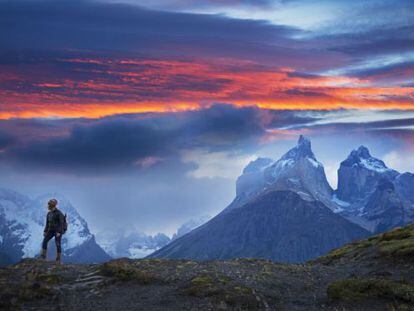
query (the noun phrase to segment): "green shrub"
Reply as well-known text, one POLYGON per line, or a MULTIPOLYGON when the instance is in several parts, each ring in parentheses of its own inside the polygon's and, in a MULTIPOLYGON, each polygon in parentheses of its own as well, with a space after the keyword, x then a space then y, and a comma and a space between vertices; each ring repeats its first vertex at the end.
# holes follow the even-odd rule
POLYGON ((329 299, 347 301, 351 302, 356 300, 375 299, 398 300, 404 302, 414 302, 414 287, 408 284, 385 279, 373 278, 350 278, 348 279, 340 280, 333 283, 328 286, 327 292, 329 299))
POLYGON ((379 252, 380 256, 384 256, 391 257, 398 260, 399 259, 406 259, 413 260, 414 258, 414 239, 407 239, 405 240, 400 240, 386 241, 381 243, 379 248, 379 252))
POLYGON ((318 258, 315 260, 314 261, 322 262, 323 263, 328 264, 335 260, 339 259, 349 253, 354 249, 353 245, 349 244, 346 245, 340 248, 335 249, 331 251, 327 254, 318 258))
POLYGON ((218 283, 220 283, 220 281, 215 281, 211 276, 207 275, 200 275, 195 277, 190 281, 190 282, 189 286, 184 289, 184 292, 189 295, 194 296, 210 296, 215 295, 219 293, 218 283))
POLYGON ((143 270, 137 268, 125 261, 113 261, 105 263, 101 267, 101 274, 114 278, 121 281, 134 281, 141 284, 149 284, 155 281, 155 277, 147 271, 143 270))
POLYGON ((380 236, 380 240, 383 241, 401 240, 409 238, 412 236, 412 231, 411 227, 405 227, 403 228, 399 228, 385 233, 380 236))

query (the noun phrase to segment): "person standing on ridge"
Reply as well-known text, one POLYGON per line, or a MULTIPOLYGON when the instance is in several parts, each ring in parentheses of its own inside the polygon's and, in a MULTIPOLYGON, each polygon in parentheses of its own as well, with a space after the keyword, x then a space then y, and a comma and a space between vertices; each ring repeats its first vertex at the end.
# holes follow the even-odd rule
POLYGON ((55 240, 57 253, 56 258, 56 263, 61 264, 61 242, 62 234, 64 234, 66 230, 66 217, 57 207, 58 203, 56 199, 52 199, 48 201, 48 211, 46 219, 46 223, 44 231, 44 240, 43 238, 41 257, 42 259, 46 259, 48 241, 49 242, 54 236, 55 240))

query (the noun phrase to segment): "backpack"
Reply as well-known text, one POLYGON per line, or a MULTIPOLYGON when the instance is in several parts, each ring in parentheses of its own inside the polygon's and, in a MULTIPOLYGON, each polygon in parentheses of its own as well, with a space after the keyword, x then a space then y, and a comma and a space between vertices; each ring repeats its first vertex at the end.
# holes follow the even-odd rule
POLYGON ((65 234, 68 228, 67 217, 66 213, 63 218, 63 230, 62 234, 65 234))

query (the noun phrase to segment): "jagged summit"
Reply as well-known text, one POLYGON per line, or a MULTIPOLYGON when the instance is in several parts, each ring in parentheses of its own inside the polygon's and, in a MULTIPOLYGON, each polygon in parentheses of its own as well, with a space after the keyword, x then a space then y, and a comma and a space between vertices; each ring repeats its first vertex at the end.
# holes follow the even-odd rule
POLYGON ((300 135, 298 141, 298 145, 299 147, 305 149, 309 149, 310 151, 311 147, 311 143, 309 138, 308 140, 308 138, 303 136, 304 135, 300 135))
POLYGON ((347 159, 342 162, 340 166, 344 166, 353 167, 357 166, 371 170, 382 172, 388 170, 388 168, 383 161, 372 156, 371 155, 368 148, 362 145, 358 149, 352 150, 347 159))
POLYGON ((290 159, 297 160, 300 158, 308 157, 309 158, 316 160, 316 159, 311 147, 311 141, 307 138, 302 135, 300 135, 296 146, 288 151, 284 156, 282 156, 281 160, 286 160, 290 159))
POLYGON ((347 158, 342 162, 338 171, 338 184, 337 195, 340 200, 353 203, 365 201, 374 192, 379 182, 383 177, 393 181, 399 174, 398 172, 387 167, 383 161, 372 156, 367 147, 361 145, 358 149, 352 150, 347 158))
POLYGON ((236 196, 235 201, 229 206, 232 208, 242 205, 247 200, 261 193, 270 189, 287 190, 294 191, 304 198, 311 200, 317 199, 323 202, 330 207, 332 205, 330 201, 332 190, 327 181, 323 166, 316 158, 312 150, 310 140, 304 136, 300 135, 296 145, 280 158, 277 162, 267 158, 260 158, 249 163, 243 171, 243 174, 237 179, 236 188, 236 196))
POLYGON ((362 145, 356 150, 353 151, 356 152, 358 156, 363 158, 367 158, 371 157, 371 155, 368 148, 363 145, 362 145))

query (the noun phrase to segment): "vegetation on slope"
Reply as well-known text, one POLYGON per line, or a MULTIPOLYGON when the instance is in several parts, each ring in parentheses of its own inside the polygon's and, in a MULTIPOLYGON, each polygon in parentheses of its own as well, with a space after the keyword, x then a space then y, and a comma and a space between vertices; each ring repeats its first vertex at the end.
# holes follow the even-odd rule
POLYGON ((304 310, 373 309, 377 310, 410 309, 414 302, 414 267, 413 262, 414 224, 344 246, 331 252, 325 256, 306 264, 283 264, 261 259, 245 259, 202 261, 154 259, 119 259, 98 265, 57 265, 53 262, 30 259, 24 260, 18 264, 0 269, 0 309, 9 310, 34 309, 89 310, 134 310, 138 309, 177 310, 226 310, 304 310))
POLYGON ((352 261, 361 257, 374 257, 377 259, 386 259, 394 261, 407 262, 414 262, 414 224, 401 228, 397 228, 388 232, 371 237, 367 239, 348 244, 340 248, 333 250, 326 255, 319 258, 312 262, 328 264, 343 260, 348 261, 352 261))
POLYGON ((351 302, 360 301, 366 299, 381 299, 393 301, 398 301, 410 303, 414 303, 414 287, 409 284, 401 282, 397 282, 382 278, 347 278, 349 279, 339 280, 334 282, 329 285, 327 291, 328 297, 335 300, 341 300, 351 302))

